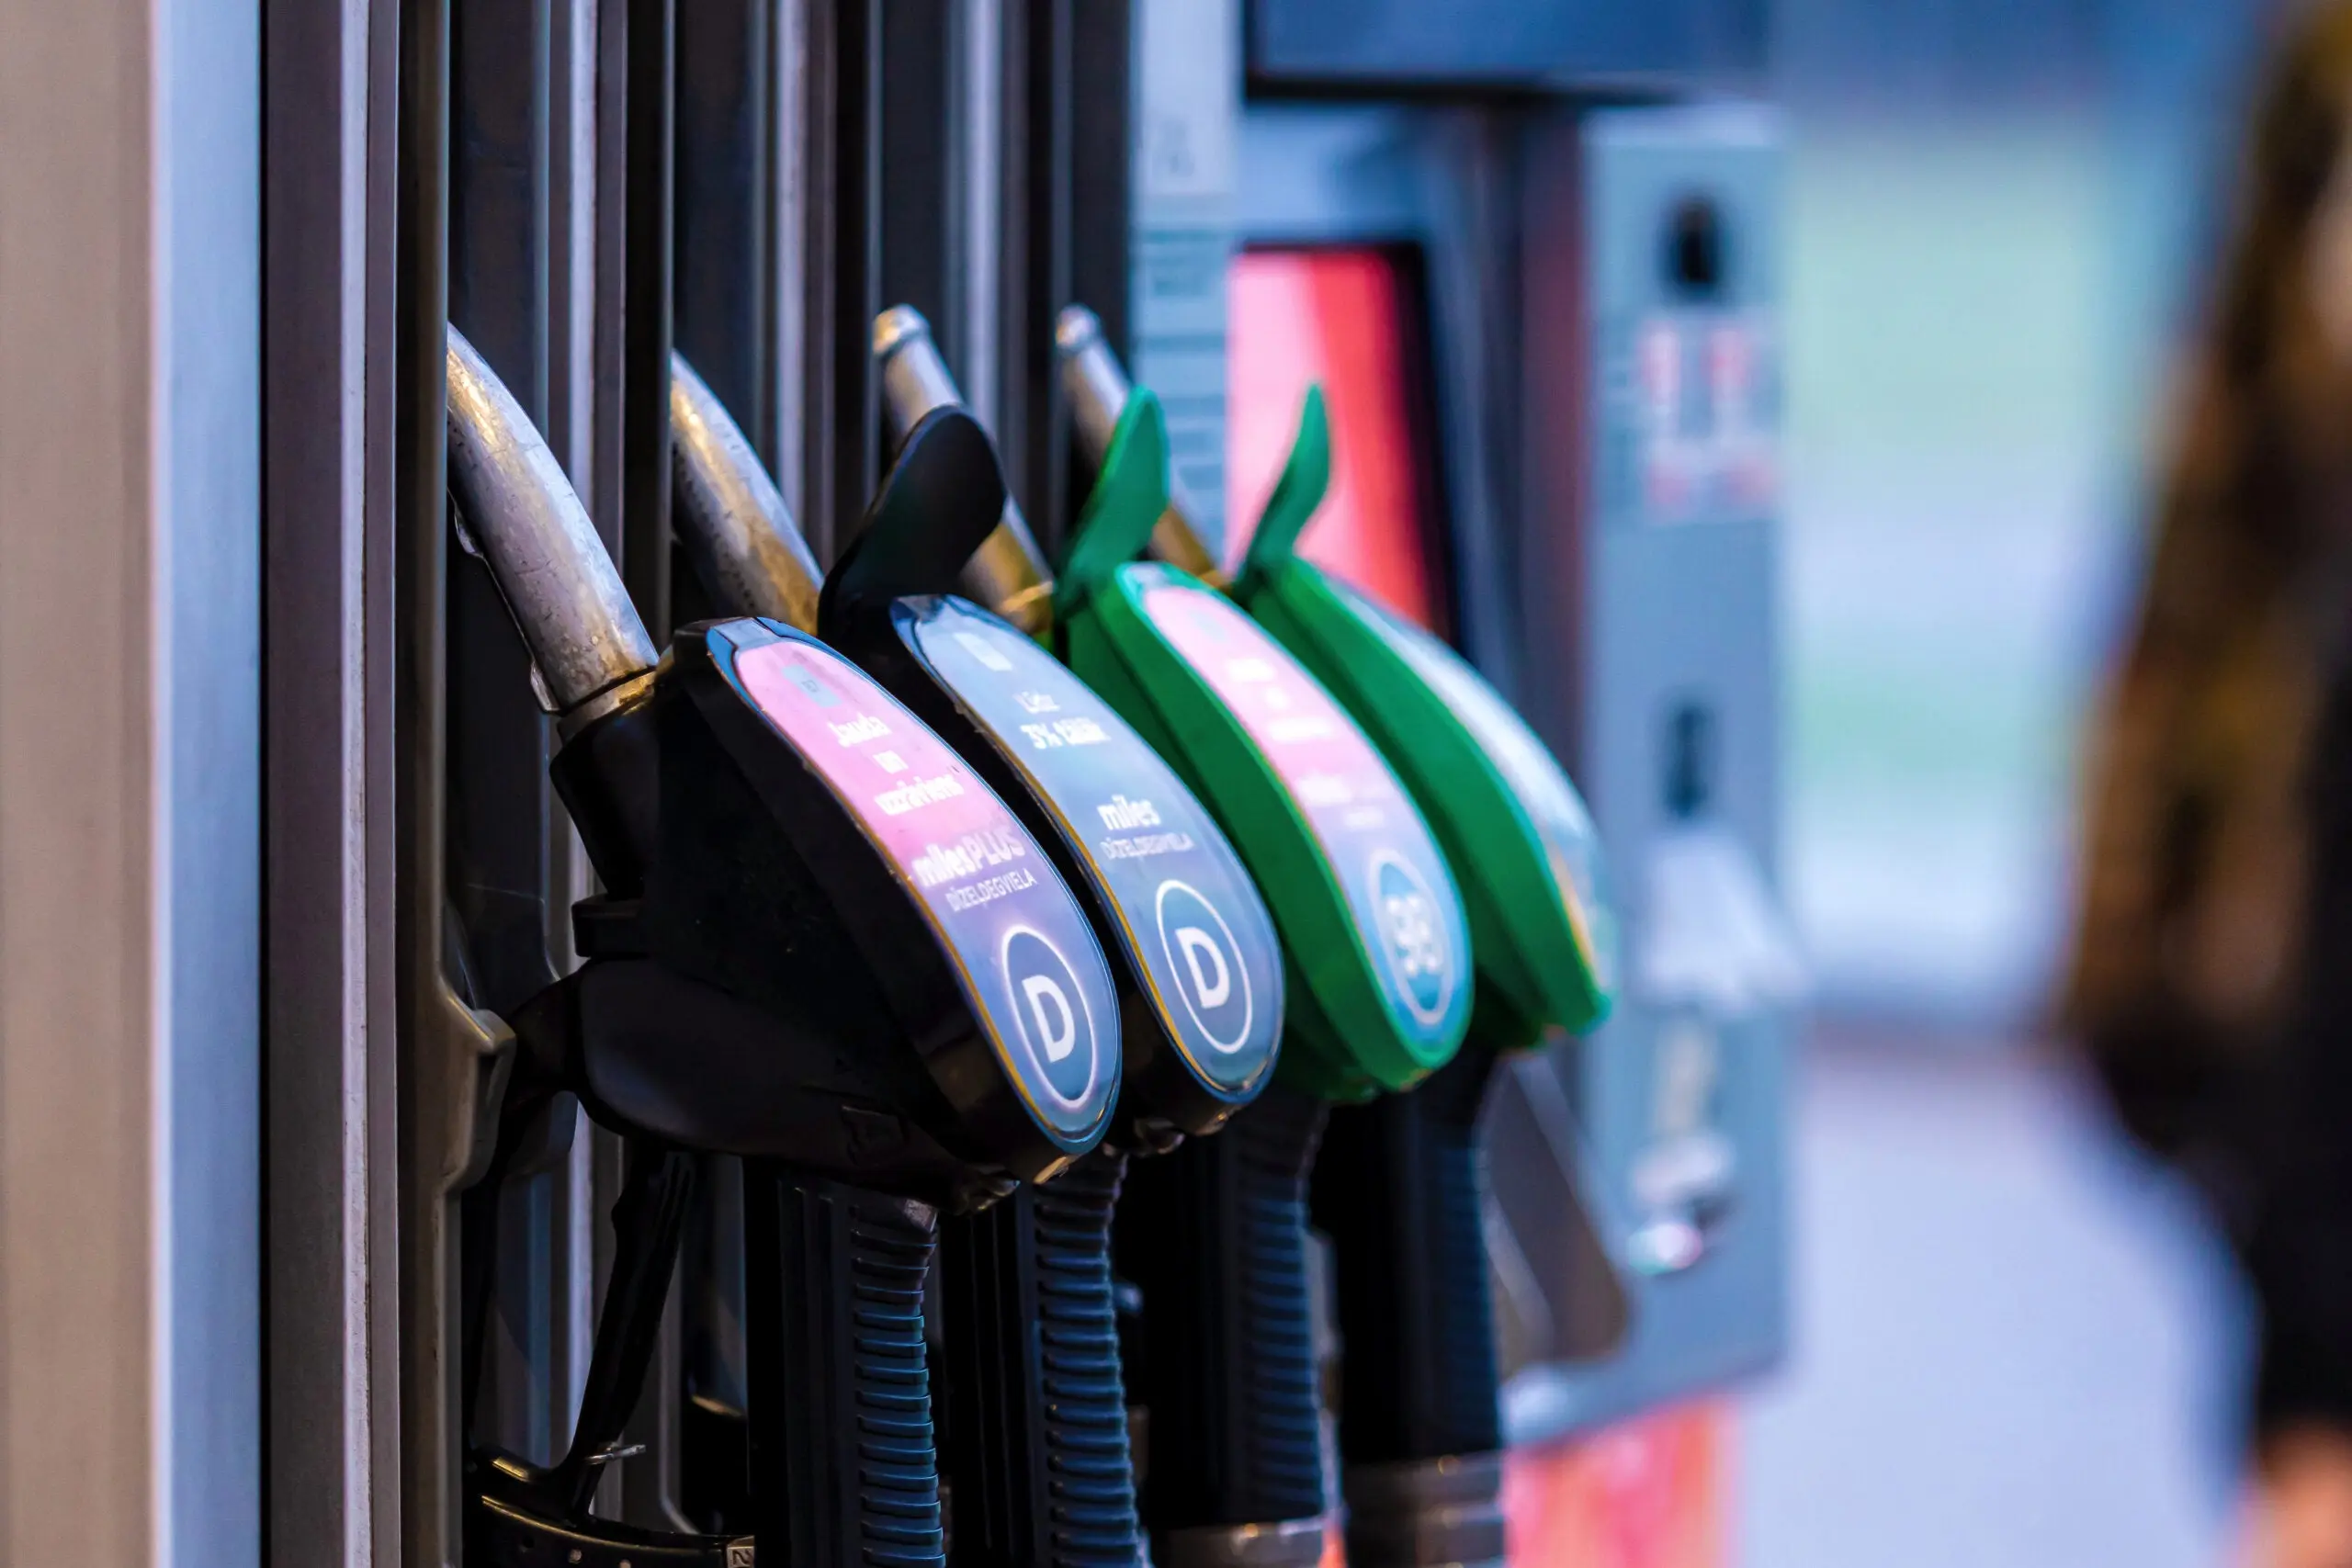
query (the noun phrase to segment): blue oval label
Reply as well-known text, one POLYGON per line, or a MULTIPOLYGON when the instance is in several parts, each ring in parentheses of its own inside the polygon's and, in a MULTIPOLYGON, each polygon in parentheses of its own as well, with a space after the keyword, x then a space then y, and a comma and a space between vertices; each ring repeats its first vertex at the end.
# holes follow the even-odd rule
POLYGON ((1041 1126, 1066 1147, 1081 1148, 1101 1133, 1116 1094, 1121 1059, 1115 993, 1100 946, 1070 891, 1035 840, 1009 808, 937 734, 864 672, 824 644, 771 623, 759 624, 777 639, 743 648, 729 638, 733 679, 772 726, 828 785, 907 886, 956 964, 964 992, 1001 1066, 1041 1126))
POLYGON ((1027 636, 978 606, 952 596, 900 601, 895 618, 899 633, 1048 807, 1113 920, 1120 943, 1161 1024, 1195 1076, 1222 1097, 1238 1098, 1261 1083, 1274 1055, 1283 1018, 1281 953, 1270 914, 1229 841, 1172 769, 1098 694, 1027 636))

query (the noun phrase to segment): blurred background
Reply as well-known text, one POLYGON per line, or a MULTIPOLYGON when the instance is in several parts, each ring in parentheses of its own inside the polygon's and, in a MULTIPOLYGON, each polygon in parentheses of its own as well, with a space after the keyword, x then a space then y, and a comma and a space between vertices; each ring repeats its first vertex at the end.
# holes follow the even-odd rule
POLYGON ((1816 1024, 1797 1080, 1794 1349, 1786 1369, 1738 1403, 1736 1561, 1763 1568, 1837 1564, 2182 1564, 2222 1562, 2237 1503, 2245 1307, 2194 1201, 2123 1144, 2085 1076, 2044 1038, 2073 898, 2079 759, 2091 702, 2130 615, 2177 364, 2206 301, 2257 73, 2287 7, 2183 0, 1784 0, 1774 9, 1773 80, 1787 125, 1787 804, 1782 884, 1815 969, 1816 1024))

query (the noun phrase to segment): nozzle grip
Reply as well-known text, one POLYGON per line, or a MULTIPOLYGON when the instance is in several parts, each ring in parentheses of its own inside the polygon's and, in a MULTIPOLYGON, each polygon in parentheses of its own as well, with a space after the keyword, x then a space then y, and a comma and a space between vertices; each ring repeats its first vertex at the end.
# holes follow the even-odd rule
POLYGON ((928 1204, 803 1177, 766 1161, 746 1166, 745 1194, 750 1521, 763 1548, 794 1568, 859 1568, 875 1562, 908 1568, 944 1563, 944 1542, 923 1325, 923 1286, 935 1247, 936 1219, 928 1204))
POLYGON ((1110 1265, 1111 1222, 1126 1165, 1123 1153, 1099 1148, 1046 1185, 1024 1188, 984 1213, 946 1222, 941 1258, 948 1323, 949 1391, 943 1447, 954 1494, 957 1559, 995 1568, 1129 1568, 1138 1560, 1140 1542, 1110 1265))
POLYGON ((1328 1110, 1323 1101, 1275 1086, 1237 1114, 1223 1131, 1134 1167, 1117 1222, 1120 1270, 1143 1291, 1145 1346, 1137 1382, 1150 1415, 1143 1512, 1155 1539, 1198 1529, 1316 1518, 1325 1512, 1314 1323, 1306 1258, 1306 1184, 1328 1110))
POLYGON ((1340 1448, 1348 1467, 1486 1452, 1501 1448, 1498 1378, 1483 1221, 1478 1114, 1499 1054, 1474 1034, 1452 1062, 1411 1090, 1333 1111, 1315 1177, 1314 1217, 1334 1244, 1337 1312, 1341 1343, 1340 1448))

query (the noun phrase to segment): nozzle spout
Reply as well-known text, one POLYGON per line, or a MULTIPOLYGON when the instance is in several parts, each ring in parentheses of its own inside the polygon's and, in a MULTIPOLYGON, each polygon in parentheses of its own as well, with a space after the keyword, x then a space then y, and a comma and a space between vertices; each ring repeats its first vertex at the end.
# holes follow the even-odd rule
MULTIPOLYGON (((889 440, 895 449, 926 413, 944 406, 963 407, 961 395, 932 337, 927 321, 914 309, 899 305, 884 311, 875 321, 874 345, 889 440)), ((979 547, 964 570, 962 585, 970 595, 1032 636, 1044 636, 1051 627, 1053 578, 1045 557, 1018 506, 1008 492, 999 525, 979 547)))
POLYGON ((1067 306, 1057 318, 1055 338, 1064 390, 1069 408, 1072 434, 1087 471, 1099 470, 1106 457, 1118 420, 1132 392, 1132 383, 1104 338, 1098 317, 1087 306, 1067 306))
POLYGON ((769 616, 801 630, 814 632, 823 576, 777 489, 737 423, 682 356, 672 354, 670 410, 673 475, 673 525, 707 590, 721 613, 769 616))
POLYGON ((447 333, 447 483, 469 538, 488 565, 523 637, 548 702, 567 735, 613 705, 607 698, 650 672, 655 652, 609 555, 551 451, 515 400, 471 344, 453 326, 447 333))
MULTIPOLYGON (((1073 304, 1063 309, 1056 321, 1056 347, 1074 439, 1086 473, 1099 474, 1132 391, 1132 383, 1102 333, 1098 317, 1087 307, 1073 304)), ((1199 533, 1193 506, 1173 471, 1167 476, 1168 502, 1151 534, 1150 554, 1221 588, 1227 582, 1219 562, 1199 533)))

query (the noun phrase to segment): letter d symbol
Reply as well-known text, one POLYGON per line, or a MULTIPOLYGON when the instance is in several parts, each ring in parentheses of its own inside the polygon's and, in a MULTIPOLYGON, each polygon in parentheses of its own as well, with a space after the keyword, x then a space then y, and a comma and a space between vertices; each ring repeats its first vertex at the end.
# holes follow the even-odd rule
POLYGON ((1037 1026, 1043 1052, 1048 1061, 1060 1062, 1071 1053, 1075 1040, 1075 1015, 1068 997, 1060 985, 1048 976, 1031 976, 1023 980, 1023 991, 1037 1026))
POLYGON ((1198 1007, 1212 1010, 1223 1004, 1230 995, 1231 975, 1221 945, 1208 933, 1198 927, 1180 927, 1173 932, 1190 971, 1198 1007), (1204 957, 1213 968, 1214 979, 1204 973, 1204 957))

